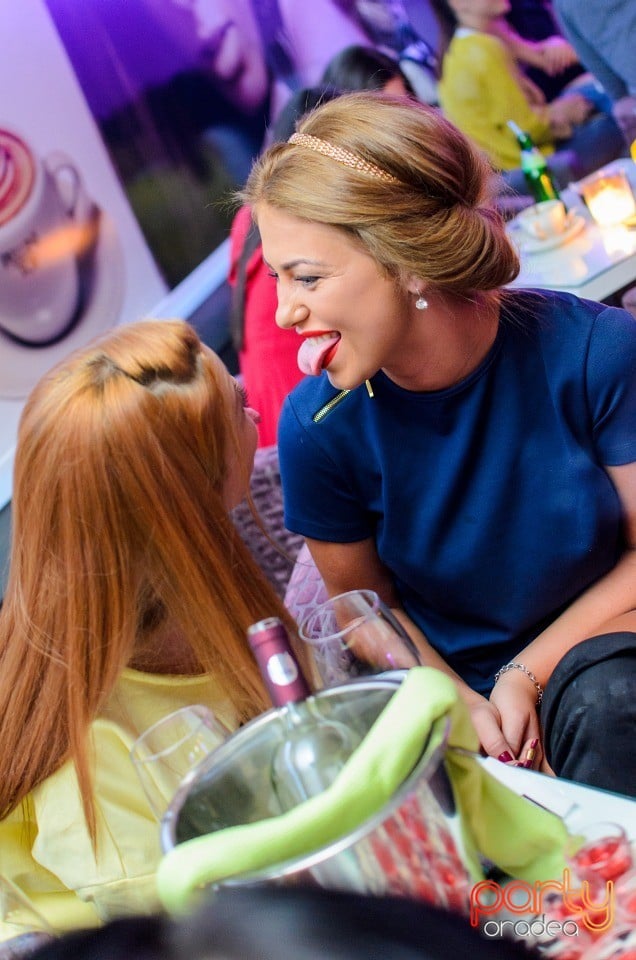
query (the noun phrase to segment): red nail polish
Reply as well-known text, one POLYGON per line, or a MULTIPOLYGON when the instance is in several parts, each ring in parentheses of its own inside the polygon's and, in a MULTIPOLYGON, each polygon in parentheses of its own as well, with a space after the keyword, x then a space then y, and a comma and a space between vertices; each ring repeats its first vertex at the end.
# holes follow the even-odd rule
POLYGON ((497 759, 500 761, 505 763, 513 760, 513 758, 509 752, 505 751, 499 755, 497 759))
POLYGON ((530 749, 534 749, 538 746, 539 742, 539 738, 536 738, 532 740, 530 745, 530 749))

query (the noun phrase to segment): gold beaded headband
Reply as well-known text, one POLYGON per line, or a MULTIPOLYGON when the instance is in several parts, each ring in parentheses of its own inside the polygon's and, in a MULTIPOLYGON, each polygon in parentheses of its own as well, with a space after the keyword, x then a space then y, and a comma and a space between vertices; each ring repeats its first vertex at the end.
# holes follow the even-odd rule
POLYGON ((305 147, 328 157, 338 162, 370 175, 387 183, 399 183, 400 181, 390 174, 374 164, 345 149, 335 146, 329 142, 307 134, 295 133, 288 139, 289 143, 305 147))

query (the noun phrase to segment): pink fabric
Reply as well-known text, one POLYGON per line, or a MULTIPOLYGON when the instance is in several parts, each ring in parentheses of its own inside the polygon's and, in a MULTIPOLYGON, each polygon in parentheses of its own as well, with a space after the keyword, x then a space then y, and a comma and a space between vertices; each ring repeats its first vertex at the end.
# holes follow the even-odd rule
MULTIPOLYGON (((250 405, 260 413, 259 446, 269 446, 276 443, 278 418, 284 398, 303 376, 296 363, 300 341, 294 330, 282 330, 275 325, 275 314, 277 303, 275 283, 262 259, 262 251, 260 245, 248 261, 246 273, 244 347, 239 356, 239 366, 248 395, 250 405)), ((251 224, 250 208, 245 206, 237 212, 230 232, 230 269, 228 280, 232 286, 236 285, 238 260, 251 224)))
POLYGON ((307 546, 304 542, 297 556, 285 594, 284 601, 285 605, 298 624, 319 605, 329 598, 324 584, 307 546))
POLYGON ((284 597, 294 566, 295 559, 304 542, 303 537, 285 529, 283 517, 283 503, 277 447, 272 446, 256 450, 255 462, 250 482, 250 492, 254 505, 263 524, 273 543, 267 537, 258 526, 246 501, 238 505, 232 512, 232 518, 242 538, 251 551, 255 559, 280 597, 284 597))

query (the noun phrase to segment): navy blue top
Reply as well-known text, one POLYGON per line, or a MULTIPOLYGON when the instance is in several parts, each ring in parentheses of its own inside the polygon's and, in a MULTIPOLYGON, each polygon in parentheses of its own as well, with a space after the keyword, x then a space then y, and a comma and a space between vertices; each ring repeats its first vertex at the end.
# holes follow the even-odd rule
POLYGON ((373 536, 381 559, 392 573, 405 610, 449 664, 477 691, 489 692, 495 671, 531 640, 577 596, 614 566, 623 548, 619 499, 603 467, 636 461, 636 322, 628 312, 553 292, 516 292, 508 300, 495 342, 483 362, 468 378, 446 390, 418 393, 401 389, 380 371, 372 380, 375 397, 371 400, 364 385, 352 391, 317 424, 311 417, 338 393, 325 376, 304 379, 285 402, 278 432, 287 528, 313 539, 348 543, 373 536))

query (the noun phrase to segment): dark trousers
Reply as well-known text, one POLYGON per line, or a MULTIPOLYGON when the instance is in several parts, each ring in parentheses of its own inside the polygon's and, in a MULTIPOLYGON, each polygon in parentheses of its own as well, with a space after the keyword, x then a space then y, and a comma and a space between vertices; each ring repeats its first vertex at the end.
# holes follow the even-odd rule
POLYGON ((571 649, 557 665, 546 687, 541 710, 546 758, 558 776, 636 798, 636 633, 621 632, 596 636, 580 643, 571 649))

